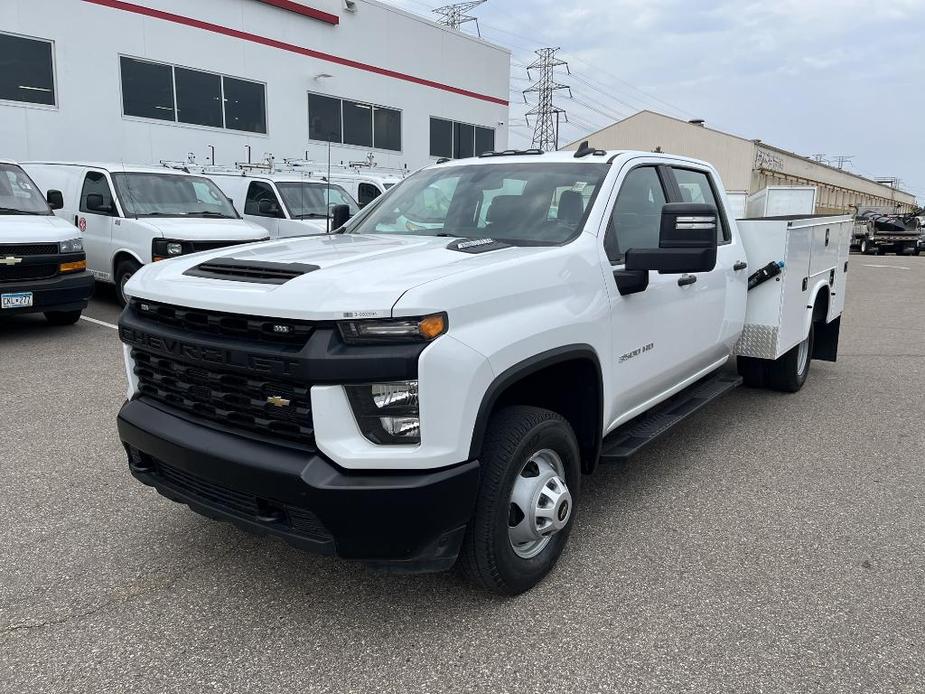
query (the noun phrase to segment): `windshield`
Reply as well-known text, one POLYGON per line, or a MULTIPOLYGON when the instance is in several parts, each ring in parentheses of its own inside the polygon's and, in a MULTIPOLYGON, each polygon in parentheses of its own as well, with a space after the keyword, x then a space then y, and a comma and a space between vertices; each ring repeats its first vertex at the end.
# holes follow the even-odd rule
POLYGON ((51 215, 52 213, 46 201, 33 182, 21 168, 15 165, 0 163, 0 215, 51 215))
POLYGON ((348 230, 352 233, 380 233, 481 238, 490 237, 496 240, 522 245, 555 244, 568 241, 579 233, 586 214, 609 167, 601 164, 539 163, 501 165, 500 164, 441 167, 420 172, 410 177, 383 198, 380 204, 360 219, 348 230))
POLYGON ((326 204, 325 197, 328 187, 327 183, 307 182, 277 183, 277 187, 292 218, 296 219, 313 218, 327 218, 331 207, 335 205, 349 205, 351 216, 359 211, 358 205, 345 189, 332 183, 326 204))
POLYGON ((138 217, 200 217, 237 219, 238 215, 229 200, 212 181, 202 177, 163 173, 113 173, 112 178, 126 214, 138 217))

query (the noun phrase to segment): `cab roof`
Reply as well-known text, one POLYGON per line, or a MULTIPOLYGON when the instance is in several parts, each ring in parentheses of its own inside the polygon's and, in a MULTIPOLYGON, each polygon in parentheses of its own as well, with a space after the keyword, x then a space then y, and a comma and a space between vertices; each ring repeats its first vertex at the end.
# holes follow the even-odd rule
POLYGON ((656 157, 702 165, 706 162, 688 157, 665 153, 654 153, 650 151, 624 150, 589 150, 583 157, 576 157, 576 150, 545 152, 536 150, 493 152, 463 159, 446 159, 440 160, 431 166, 466 166, 475 165, 540 163, 583 164, 596 164, 607 165, 620 158, 628 159, 635 157, 656 157))
POLYGON ((67 161, 29 161, 20 163, 28 165, 45 165, 75 167, 99 169, 111 173, 154 173, 183 176, 192 175, 188 172, 169 167, 158 165, 87 161, 83 162, 67 161))

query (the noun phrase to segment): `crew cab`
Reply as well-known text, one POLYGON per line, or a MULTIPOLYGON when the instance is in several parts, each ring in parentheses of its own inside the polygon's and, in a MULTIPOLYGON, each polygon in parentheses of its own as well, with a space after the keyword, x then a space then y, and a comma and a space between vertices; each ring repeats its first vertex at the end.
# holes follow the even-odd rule
POLYGON ((89 270, 98 281, 117 285, 119 302, 125 303, 124 285, 140 267, 154 261, 195 252, 268 239, 266 230, 250 222, 242 220, 227 197, 207 178, 160 167, 93 163, 25 162, 23 166, 42 188, 60 190, 63 197, 63 206, 55 213, 79 229, 86 253, 89 270))
POLYGON ((42 312, 53 325, 70 325, 78 320, 93 291, 93 279, 86 269, 86 259, 81 240, 75 229, 55 216, 52 210, 61 206, 61 192, 53 190, 48 192, 47 200, 22 168, 10 161, 0 161, 0 318, 18 314, 42 312))
POLYGON ((235 172, 217 172, 207 171, 206 175, 232 200, 236 208, 242 211, 245 219, 261 226, 267 231, 271 239, 322 234, 331 231, 330 219, 332 208, 339 205, 346 205, 351 216, 359 212, 358 204, 342 186, 294 172, 257 172, 242 170, 235 172))
POLYGON ((407 178, 330 235, 279 241, 158 263, 137 273, 125 288, 132 299, 119 320, 129 387, 117 424, 132 476, 201 513, 311 549, 399 571, 437 571, 459 564, 476 584, 500 593, 520 593, 540 581, 554 566, 574 524, 583 479, 602 462, 622 460, 708 402, 741 383, 795 393, 804 385, 812 358, 836 359, 852 220, 848 216, 750 220, 740 229, 733 219, 718 174, 709 163, 660 153, 597 150, 585 145, 574 153, 505 152, 434 164, 407 178))

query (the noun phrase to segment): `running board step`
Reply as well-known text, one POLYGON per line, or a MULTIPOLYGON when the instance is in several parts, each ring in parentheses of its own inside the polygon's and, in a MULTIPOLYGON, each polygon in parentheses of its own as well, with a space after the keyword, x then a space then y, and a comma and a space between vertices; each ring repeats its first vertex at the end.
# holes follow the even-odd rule
POLYGON ((743 379, 735 373, 724 372, 719 374, 708 376, 693 384, 647 412, 642 414, 611 432, 603 441, 600 462, 622 462, 669 430, 673 426, 699 410, 705 405, 740 385, 743 379))

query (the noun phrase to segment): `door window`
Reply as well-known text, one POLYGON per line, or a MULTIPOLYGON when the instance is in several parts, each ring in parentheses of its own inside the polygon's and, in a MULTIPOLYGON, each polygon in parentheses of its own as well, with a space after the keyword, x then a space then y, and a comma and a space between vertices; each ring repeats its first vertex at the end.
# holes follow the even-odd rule
POLYGON ((247 214, 265 217, 278 218, 283 217, 283 213, 278 201, 276 194, 270 185, 264 182, 252 181, 249 186, 246 197, 244 211, 247 214), (263 211, 260 210, 262 205, 263 211))
POLYGON ((360 183, 358 187, 358 201, 360 206, 364 206, 378 197, 381 193, 377 187, 368 183, 360 183))
POLYGON ((645 249, 658 248, 662 208, 668 202, 655 166, 644 166, 632 170, 626 177, 620 189, 605 235, 605 250, 609 259, 615 263, 623 262, 626 250, 633 248, 645 249))
MULTIPOLYGON (((714 192, 709 176, 704 172, 678 168, 672 168, 673 172, 681 193, 682 201, 691 203, 708 204, 716 207, 718 212, 722 210, 714 192)), ((722 243, 731 239, 722 215, 718 214, 719 218, 718 231, 718 242, 722 243)))
POLYGON ((81 212, 114 216, 116 212, 112 194, 108 181, 103 173, 90 171, 86 174, 81 193, 79 208, 81 212), (100 196, 90 200, 96 204, 92 209, 88 204, 88 198, 92 195, 100 196))

